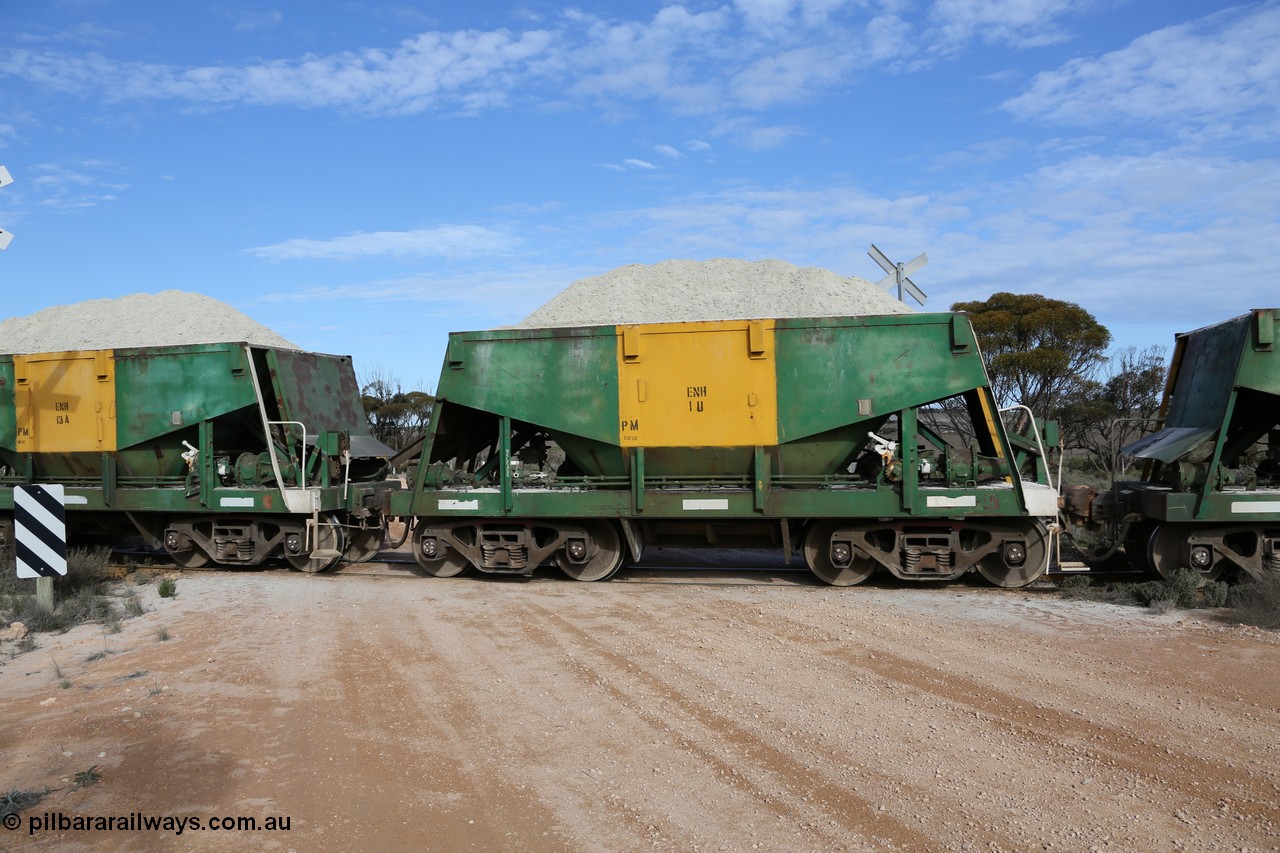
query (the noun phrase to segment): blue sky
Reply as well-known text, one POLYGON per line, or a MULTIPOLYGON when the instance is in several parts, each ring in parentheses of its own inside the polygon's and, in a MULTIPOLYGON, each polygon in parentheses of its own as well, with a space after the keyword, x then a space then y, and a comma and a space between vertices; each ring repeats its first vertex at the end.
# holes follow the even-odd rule
POLYGON ((87 299, 179 288, 220 298, 308 349, 353 354, 360 374, 383 371, 414 387, 434 387, 447 332, 513 323, 574 280, 625 264, 676 258, 774 258, 877 280, 881 272, 865 254, 872 242, 900 261, 927 250, 931 263, 914 276, 936 310, 1006 289, 1079 302, 1113 330, 1118 345, 1169 344, 1176 332, 1280 302, 1280 2, 1229 4, 1164 0, 754 0, 685 3, 297 2, 90 0, 0 1, 0 159, 16 182, 0 191, 0 226, 17 235, 0 259, 6 317, 87 299))

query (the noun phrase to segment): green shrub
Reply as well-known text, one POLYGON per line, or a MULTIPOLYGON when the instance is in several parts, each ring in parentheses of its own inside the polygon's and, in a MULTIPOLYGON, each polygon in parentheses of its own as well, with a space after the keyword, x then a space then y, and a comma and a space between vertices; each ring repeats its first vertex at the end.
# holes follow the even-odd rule
POLYGON ((65 628, 89 622, 107 622, 114 616, 114 609, 110 600, 94 587, 82 587, 66 598, 58 605, 57 612, 65 628))
POLYGON ((85 548, 73 548, 68 551, 68 573, 62 580, 64 588, 98 587, 109 578, 109 568, 111 553, 109 548, 102 546, 85 548))
POLYGON ((1192 608, 1198 605, 1198 591, 1203 578, 1202 573, 1188 568, 1181 568, 1172 572, 1165 583, 1174 600, 1177 607, 1184 608, 1192 608))
POLYGON ((172 598, 176 596, 176 581, 171 578, 166 577, 161 580, 158 586, 157 592, 160 597, 168 598, 172 598))
POLYGON ((1147 603, 1145 599, 1138 601, 1132 592, 1133 584, 1112 582, 1096 583, 1094 579, 1086 575, 1069 575, 1057 581, 1059 594, 1064 598, 1071 600, 1089 601, 1129 606, 1147 603))
MULTIPOLYGON (((118 630, 120 616, 107 593, 106 587, 110 550, 104 547, 92 548, 73 548, 68 553, 68 574, 54 580, 56 606, 51 614, 36 604, 33 584, 27 579, 18 582, 16 590, 5 596, 3 614, 6 622, 21 621, 31 632, 51 632, 64 631, 76 625, 91 622, 104 623, 110 631, 118 630)), ((7 589, 11 587, 6 583, 0 585, 7 589)))
POLYGON ((77 772, 74 776, 75 788, 81 788, 88 787, 101 780, 102 776, 98 769, 98 765, 94 765, 86 770, 77 772))
POLYGON ((13 621, 20 621, 33 633, 60 631, 65 630, 69 625, 58 611, 48 612, 38 605, 33 596, 21 601, 13 616, 13 621))
POLYGON ((0 794, 0 816, 5 817, 18 814, 22 811, 39 803, 52 789, 46 788, 43 792, 24 790, 12 789, 6 793, 0 794))
POLYGON ((1220 608, 1226 606, 1229 596, 1230 588, 1227 584, 1220 581, 1210 581, 1202 588, 1203 596, 1203 606, 1207 608, 1220 608))
MULTIPOLYGON (((1199 585, 1203 578, 1202 573, 1189 569, 1177 569, 1166 580, 1145 582, 1132 585, 1131 592, 1137 603, 1144 605, 1159 613, 1167 613, 1174 609, 1189 609, 1200 606, 1200 596, 1199 585)), ((1223 594, 1215 590, 1213 596, 1223 594)))
POLYGON ((1067 598, 1086 598, 1090 597, 1092 582, 1089 577, 1081 575, 1071 575, 1061 579, 1057 583, 1058 590, 1067 598))
POLYGON ((1260 580, 1252 579, 1231 588, 1228 599, 1228 604, 1234 611, 1234 616, 1242 622, 1266 628, 1280 628, 1280 574, 1271 574, 1260 580))
POLYGON ((1131 585, 1130 591, 1138 604, 1149 607, 1154 600, 1176 600, 1176 596, 1163 581, 1148 581, 1131 585))
POLYGON ((56 661, 52 661, 52 664, 55 676, 58 680, 59 686, 63 689, 69 689, 72 685, 71 681, 66 676, 64 672, 56 661))

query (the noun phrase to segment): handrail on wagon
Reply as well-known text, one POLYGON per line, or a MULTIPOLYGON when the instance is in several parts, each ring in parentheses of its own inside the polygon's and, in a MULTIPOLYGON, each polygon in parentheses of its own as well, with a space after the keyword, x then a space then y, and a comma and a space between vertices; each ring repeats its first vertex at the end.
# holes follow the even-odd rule
POLYGON ((1022 410, 1028 417, 1032 434, 1034 435, 1041 459, 1045 462, 1044 468, 1047 485, 1055 491, 1059 491, 1053 482, 1048 462, 1048 456, 1045 450, 1039 427, 1033 412, 1028 406, 1021 404, 1016 404, 998 409, 1002 415, 1007 412, 1015 410, 1022 410))
MULTIPOLYGON (((293 455, 289 455, 289 461, 294 462, 297 472, 298 489, 306 489, 306 473, 303 468, 305 461, 306 428, 304 423, 296 420, 283 420, 277 421, 267 420, 268 428, 276 426, 286 427, 296 425, 301 429, 301 438, 299 455, 296 459, 293 455)), ((278 459, 273 448, 269 448, 273 469, 277 483, 282 491, 286 488, 279 468, 278 459)), ((285 440, 286 448, 288 447, 288 430, 281 432, 285 440)))

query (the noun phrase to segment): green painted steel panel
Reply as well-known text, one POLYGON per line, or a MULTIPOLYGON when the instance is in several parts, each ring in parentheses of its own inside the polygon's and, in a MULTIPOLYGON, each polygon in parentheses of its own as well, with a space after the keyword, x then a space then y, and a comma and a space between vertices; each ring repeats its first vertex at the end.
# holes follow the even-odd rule
POLYGON ((966 337, 953 344, 953 314, 925 314, 835 318, 778 320, 776 329, 779 441, 785 443, 824 433, 852 424, 872 422, 899 410, 936 401, 987 385, 986 373, 967 321, 960 326, 966 337), (863 405, 871 414, 860 414, 860 401, 869 401, 863 405))
POLYGON ((1236 385, 1249 328, 1249 316, 1247 315, 1188 334, 1185 351, 1165 422, 1166 427, 1216 428, 1221 424, 1232 389, 1236 385))
MULTIPOLYGON (((216 418, 252 406, 255 419, 257 399, 244 346, 235 343, 115 350, 118 447, 122 449, 153 442, 162 437, 185 430, 192 430, 203 420, 216 418)), ((174 441, 177 451, 182 446, 174 441)))
POLYGON ((13 361, 11 356, 0 357, 0 451, 11 451, 15 449, 17 440, 17 431, 14 392, 15 377, 13 361))
POLYGON ((580 328, 502 330, 451 334, 446 359, 437 389, 437 399, 547 427, 551 430, 615 445, 619 444, 616 326, 580 328))
POLYGON ((1280 350, 1275 340, 1275 324, 1280 318, 1280 309, 1259 309, 1250 314, 1251 326, 1237 381, 1240 386, 1275 395, 1280 395, 1280 350))
POLYGON ((277 405, 283 419, 305 423, 308 434, 315 435, 322 431, 342 431, 362 435, 368 434, 368 424, 350 357, 271 348, 266 353, 277 405))
MULTIPOLYGON (((919 489, 914 443, 903 449, 903 483, 856 481, 843 471, 843 463, 867 444, 868 429, 879 429, 890 416, 903 415, 902 430, 916 433, 916 408, 968 393, 966 408, 972 417, 983 417, 976 389, 987 395, 987 376, 968 318, 960 314, 778 320, 772 346, 779 445, 709 447, 643 446, 643 489, 639 485, 631 448, 620 446, 618 359, 626 355, 626 338, 614 327, 473 332, 452 334, 439 386, 440 405, 424 451, 427 463, 455 463, 420 479, 412 494, 388 496, 391 514, 473 518, 554 518, 613 517, 694 522, 756 518, 913 518, 924 520, 1025 514, 1021 486, 919 489), (546 429, 577 465, 559 486, 505 491, 483 452, 505 440, 503 417, 546 429), (579 473, 612 478, 609 483, 575 479, 579 473), (458 489, 469 481, 488 488, 458 489)), ((982 451, 993 455, 1008 444, 995 416, 982 451)), ((670 334, 702 334, 705 330, 671 325, 670 334)), ((975 424, 981 441, 987 424, 975 424)))
POLYGON ((1253 312, 1182 335, 1184 350, 1171 393, 1168 412, 1162 429, 1123 448, 1122 453, 1138 457, 1171 462, 1194 450, 1220 430, 1226 417, 1232 393, 1236 388, 1251 389, 1266 394, 1280 396, 1280 352, 1269 338, 1278 309, 1259 309, 1253 312))
POLYGON ((510 512, 504 512, 501 493, 498 489, 428 490, 423 493, 392 493, 388 498, 389 514, 452 518, 541 518, 616 517, 637 520, 679 520, 691 522, 747 518, 840 518, 910 517, 917 520, 1024 515, 1020 498, 1013 488, 933 489, 921 490, 921 507, 909 514, 902 511, 900 492, 895 488, 824 489, 816 488, 774 488, 766 491, 763 511, 756 509, 754 492, 748 490, 668 488, 653 485, 645 490, 642 510, 635 509, 633 493, 627 489, 515 489, 510 512), (929 495, 958 498, 973 497, 973 505, 950 508, 928 508, 925 501, 929 495))

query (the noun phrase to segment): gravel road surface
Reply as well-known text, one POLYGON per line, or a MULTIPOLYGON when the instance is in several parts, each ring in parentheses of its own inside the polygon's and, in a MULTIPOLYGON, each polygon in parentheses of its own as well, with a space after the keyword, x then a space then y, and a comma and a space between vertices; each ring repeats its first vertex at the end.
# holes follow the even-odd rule
POLYGON ((1280 637, 1227 624, 1205 611, 1158 616, 1139 609, 1059 600, 1046 592, 890 585, 834 590, 785 573, 701 576, 650 570, 594 586, 556 579, 417 578, 406 568, 378 577, 252 571, 182 574, 176 599, 159 599, 154 581, 138 588, 149 610, 114 634, 86 625, 13 658, 0 646, 0 789, 51 790, 14 831, 0 831, 0 848, 79 850, 800 850, 1021 851, 1274 850, 1280 846, 1280 637), (42 814, 289 817, 289 831, 27 831, 27 819, 42 814), (75 776, 92 766, 102 778, 79 788, 75 776))

